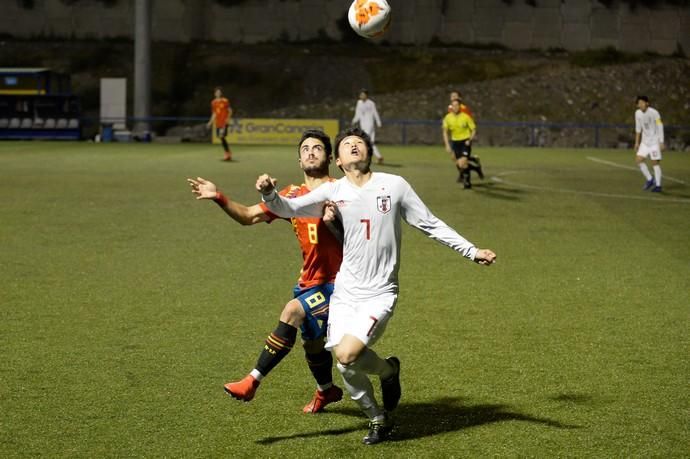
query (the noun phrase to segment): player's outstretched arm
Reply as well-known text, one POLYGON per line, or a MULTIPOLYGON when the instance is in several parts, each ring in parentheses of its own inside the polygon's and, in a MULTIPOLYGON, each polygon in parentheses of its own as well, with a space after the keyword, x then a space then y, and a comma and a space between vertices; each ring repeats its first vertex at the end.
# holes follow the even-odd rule
POLYGON ((270 212, 282 218, 301 217, 317 217, 322 218, 324 211, 324 203, 330 199, 330 194, 332 190, 332 183, 325 183, 309 193, 295 198, 287 199, 279 195, 276 191, 276 186, 277 180, 266 173, 258 177, 256 184, 256 189, 262 194, 262 198, 266 206, 270 212))
POLYGON ((225 212, 229 216, 242 225, 250 225, 269 220, 269 217, 258 204, 249 207, 231 200, 221 192, 217 188, 213 182, 198 177, 195 179, 188 178, 187 180, 197 200, 208 199, 212 200, 218 204, 225 212))
POLYGON ((401 216, 408 224, 418 229, 430 238, 439 242, 449 247, 469 260, 474 260, 476 255, 477 249, 472 243, 459 234, 456 231, 434 215, 431 212, 408 183, 401 178, 405 190, 402 196, 401 203, 401 216))
POLYGON ((496 254, 492 250, 488 249, 478 249, 475 255, 474 261, 481 265, 490 265, 496 262, 496 254))

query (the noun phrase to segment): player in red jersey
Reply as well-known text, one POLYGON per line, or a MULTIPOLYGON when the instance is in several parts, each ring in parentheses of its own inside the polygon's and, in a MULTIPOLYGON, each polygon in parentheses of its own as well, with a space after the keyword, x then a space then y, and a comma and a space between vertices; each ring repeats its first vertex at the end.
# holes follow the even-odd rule
POLYGON ((214 89, 214 98, 211 102, 211 116, 207 124, 210 129, 213 125, 215 127, 217 137, 220 138, 224 151, 224 161, 232 161, 232 153, 226 139, 229 121, 232 116, 232 110, 228 99, 223 97, 222 90, 219 86, 214 89))
MULTIPOLYGON (((317 383, 317 390, 312 400, 302 409, 306 413, 318 413, 328 404, 342 399, 342 390, 332 383, 332 354, 324 349, 330 299, 335 278, 342 260, 342 234, 337 228, 320 218, 292 218, 291 222, 301 247, 303 258, 303 268, 297 285, 294 290, 294 299, 286 304, 281 314, 278 326, 268 337, 254 369, 242 380, 225 384, 225 391, 238 400, 251 401, 261 381, 291 350, 296 340, 297 328, 301 329, 307 363, 317 383)), ((299 145, 299 164, 304 173, 304 185, 290 185, 281 191, 281 195, 292 198, 306 194, 322 184, 332 180, 328 171, 332 150, 329 137, 323 131, 309 130, 304 132, 299 145)), ((197 199, 213 199, 232 218, 245 226, 263 222, 270 222, 278 218, 262 203, 248 207, 231 200, 221 193, 213 183, 200 177, 188 180, 197 199)))
POLYGON ((462 95, 459 90, 454 90, 450 92, 450 101, 448 107, 449 114, 452 110, 452 104, 453 100, 460 100, 460 112, 465 113, 473 119, 473 115, 469 107, 463 103, 462 95))

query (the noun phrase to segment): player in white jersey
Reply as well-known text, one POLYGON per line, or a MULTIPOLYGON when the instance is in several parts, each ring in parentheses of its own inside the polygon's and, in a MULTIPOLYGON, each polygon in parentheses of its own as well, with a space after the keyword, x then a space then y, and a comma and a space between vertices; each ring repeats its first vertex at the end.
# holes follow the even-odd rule
POLYGON ((355 114, 352 120, 352 124, 354 125, 358 123, 360 128, 365 132, 366 132, 371 140, 373 154, 377 159, 377 164, 382 164, 384 159, 380 153, 375 141, 375 135, 376 127, 381 127, 382 124, 378 113, 376 105, 373 100, 369 99, 367 89, 361 89, 355 110, 355 114))
POLYGON ((662 152, 665 148, 664 141, 664 131, 663 126, 659 112, 650 106, 649 99, 645 96, 638 96, 636 102, 638 108, 635 113, 635 129, 636 133, 635 140, 636 161, 646 180, 643 190, 647 190, 651 188, 651 192, 662 192, 661 184, 662 174, 660 163, 662 159, 662 152), (650 173, 649 169, 645 161, 648 156, 653 164, 654 178, 650 173))
POLYGON ((366 133, 355 128, 340 134, 336 140, 336 164, 345 172, 345 177, 323 185, 302 197, 285 200, 275 192, 275 179, 265 174, 259 177, 256 185, 270 211, 281 217, 323 215, 325 206, 333 209, 344 230, 343 262, 337 275, 330 307, 327 348, 333 350, 346 387, 351 395, 370 419, 368 435, 362 440, 368 445, 389 439, 393 423, 387 413, 396 408, 400 398, 400 362, 395 356, 384 360, 370 348, 381 335, 394 311, 397 299, 401 241, 401 219, 419 229, 430 237, 448 246, 468 259, 484 265, 491 265, 497 256, 490 250, 477 248, 432 214, 412 188, 401 176, 370 171, 372 145, 366 133), (383 409, 377 404, 369 375, 378 375, 381 382, 383 409))

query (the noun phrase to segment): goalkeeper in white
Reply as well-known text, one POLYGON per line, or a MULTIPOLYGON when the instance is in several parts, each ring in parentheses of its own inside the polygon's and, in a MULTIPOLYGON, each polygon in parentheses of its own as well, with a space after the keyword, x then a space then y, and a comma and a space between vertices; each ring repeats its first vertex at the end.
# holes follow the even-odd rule
POLYGON ((345 172, 345 177, 322 185, 305 196, 289 199, 279 196, 275 191, 276 180, 265 173, 257 179, 256 188, 262 193, 264 202, 270 211, 281 217, 323 216, 325 205, 334 210, 344 229, 343 261, 335 281, 335 288, 330 304, 327 348, 333 351, 346 387, 350 394, 370 419, 369 431, 362 441, 369 445, 389 439, 393 424, 387 413, 397 408, 400 397, 400 361, 395 357, 381 358, 371 348, 383 332, 394 310, 397 299, 401 241, 401 219, 470 260, 483 265, 493 264, 497 256, 490 250, 477 248, 432 214, 412 188, 401 176, 370 171, 372 145, 368 135, 360 129, 354 128, 340 134, 335 140, 336 164, 345 172), (378 375, 381 381, 383 408, 377 403, 369 375, 378 375))

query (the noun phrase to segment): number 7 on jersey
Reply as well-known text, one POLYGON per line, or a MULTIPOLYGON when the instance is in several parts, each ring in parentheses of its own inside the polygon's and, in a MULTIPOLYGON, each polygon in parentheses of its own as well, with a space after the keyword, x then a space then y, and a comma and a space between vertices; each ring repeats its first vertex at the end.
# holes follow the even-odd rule
POLYGON ((366 239, 369 240, 370 240, 370 219, 361 219, 360 222, 366 225, 366 239))

